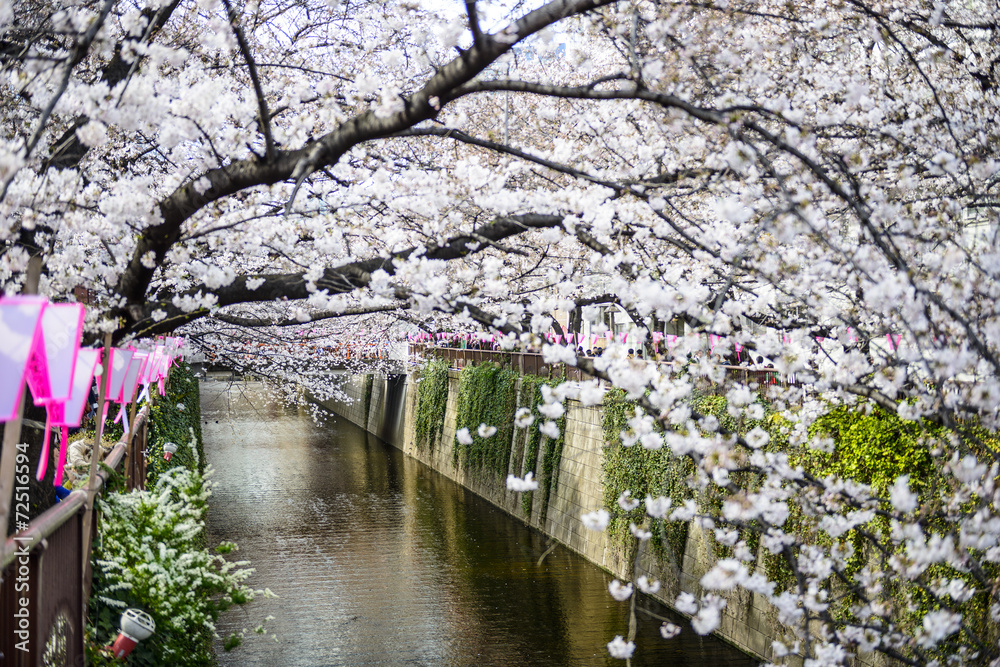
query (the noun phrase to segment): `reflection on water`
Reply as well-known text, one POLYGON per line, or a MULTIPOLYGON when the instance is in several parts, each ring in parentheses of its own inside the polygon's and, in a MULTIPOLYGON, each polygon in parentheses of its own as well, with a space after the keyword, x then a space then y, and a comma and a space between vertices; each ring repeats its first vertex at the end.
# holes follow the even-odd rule
MULTIPOLYGON (((267 637, 254 637, 230 654, 219 652, 221 665, 472 665, 625 665, 608 657, 605 645, 615 634, 627 634, 627 606, 607 596, 609 575, 561 547, 536 564, 548 541, 471 493, 344 420, 331 417, 317 426, 306 413, 287 410, 267 401, 257 384, 202 384, 202 406, 207 456, 217 483, 209 517, 210 539, 238 541, 238 556, 250 560, 257 573, 250 582, 256 589, 270 588, 280 599, 259 600, 226 614, 218 623, 219 635, 252 628, 270 614, 267 637)), ((698 637, 688 629, 667 643, 658 637, 659 622, 642 618, 633 665, 750 665, 754 662, 718 640, 698 637)), ((669 615, 657 604, 655 613, 669 615)))

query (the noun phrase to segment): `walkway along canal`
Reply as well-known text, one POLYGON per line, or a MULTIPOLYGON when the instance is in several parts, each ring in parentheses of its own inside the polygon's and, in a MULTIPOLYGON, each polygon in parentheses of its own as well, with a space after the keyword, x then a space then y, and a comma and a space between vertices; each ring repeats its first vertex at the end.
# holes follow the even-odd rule
MULTIPOLYGON (((228 654, 219 650, 220 664, 226 665, 476 665, 625 665, 607 656, 606 643, 617 634, 628 634, 627 604, 614 602, 606 592, 611 576, 560 546, 539 563, 548 541, 479 497, 343 419, 327 414, 317 424, 306 411, 288 410, 269 400, 259 384, 204 382, 201 389, 205 447, 216 485, 209 516, 210 541, 231 540, 239 543, 238 557, 249 560, 257 572, 249 583, 256 589, 270 588, 278 599, 259 598, 246 607, 228 612, 217 624, 220 636, 255 627, 268 614, 267 636, 249 636, 244 645, 228 654)), ((635 665, 739 667, 756 663, 720 640, 696 636, 687 625, 680 636, 666 642, 659 637, 659 622, 640 612, 635 665)), ((663 606, 644 600, 639 605, 678 622, 663 606)))

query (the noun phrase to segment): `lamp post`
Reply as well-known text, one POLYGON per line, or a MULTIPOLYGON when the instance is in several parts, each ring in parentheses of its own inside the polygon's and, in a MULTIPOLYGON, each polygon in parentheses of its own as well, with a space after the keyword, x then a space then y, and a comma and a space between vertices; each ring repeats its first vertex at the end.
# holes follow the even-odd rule
POLYGON ((112 650, 115 658, 127 657, 138 643, 152 635, 155 631, 155 622, 147 613, 139 609, 129 608, 121 615, 119 634, 112 646, 112 650))
POLYGON ((164 457, 165 460, 169 461, 174 453, 178 450, 178 445, 172 442, 168 442, 163 445, 164 457))

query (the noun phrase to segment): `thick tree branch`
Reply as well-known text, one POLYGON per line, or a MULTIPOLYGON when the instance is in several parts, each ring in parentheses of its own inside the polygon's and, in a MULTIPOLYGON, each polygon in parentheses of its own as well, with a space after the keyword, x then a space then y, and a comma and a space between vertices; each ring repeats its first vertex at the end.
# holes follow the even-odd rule
MULTIPOLYGON (((458 259, 483 250, 504 239, 521 234, 527 231, 561 226, 563 217, 554 215, 524 214, 525 215, 501 217, 467 234, 455 235, 444 244, 425 249, 411 248, 391 255, 353 262, 336 267, 327 268, 315 283, 315 290, 324 290, 330 295, 347 293, 369 285, 374 272, 381 270, 390 275, 395 275, 398 263, 417 258, 442 261, 458 259), (479 239, 485 239, 492 243, 484 243, 479 239)), ((285 274, 252 276, 241 276, 227 286, 213 291, 202 284, 188 290, 178 297, 213 293, 217 299, 216 305, 220 307, 241 303, 302 299, 308 298, 312 293, 304 272, 285 274)), ((151 335, 171 331, 182 325, 210 314, 206 308, 184 313, 172 300, 138 304, 129 308, 128 313, 133 324, 118 334, 151 335), (154 319, 152 313, 158 310, 165 314, 164 318, 154 319)), ((407 298, 404 294, 396 298, 407 298)))

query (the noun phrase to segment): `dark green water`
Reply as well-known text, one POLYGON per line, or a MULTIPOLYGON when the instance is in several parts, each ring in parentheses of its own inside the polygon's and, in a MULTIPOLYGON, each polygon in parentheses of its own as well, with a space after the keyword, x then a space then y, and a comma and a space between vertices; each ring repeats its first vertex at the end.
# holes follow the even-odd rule
MULTIPOLYGON (((219 652, 221 665, 451 665, 475 667, 517 665, 625 665, 607 656, 606 642, 628 630, 627 604, 613 601, 606 592, 611 576, 560 546, 538 566, 537 561, 548 545, 546 539, 468 491, 347 422, 330 416, 317 425, 307 413, 284 409, 266 399, 256 384, 202 383, 205 448, 217 482, 209 519, 210 540, 233 540, 241 546, 236 556, 249 560, 257 571, 249 583, 256 589, 270 588, 280 598, 257 601, 228 613, 218 622, 219 635, 253 627, 270 614, 267 636, 252 636, 232 653, 219 652)), ((659 622, 641 613, 633 665, 742 666, 756 663, 720 641, 695 635, 689 628, 668 642, 659 637, 659 622)), ((664 607, 643 600, 641 606, 670 617, 664 607)))

